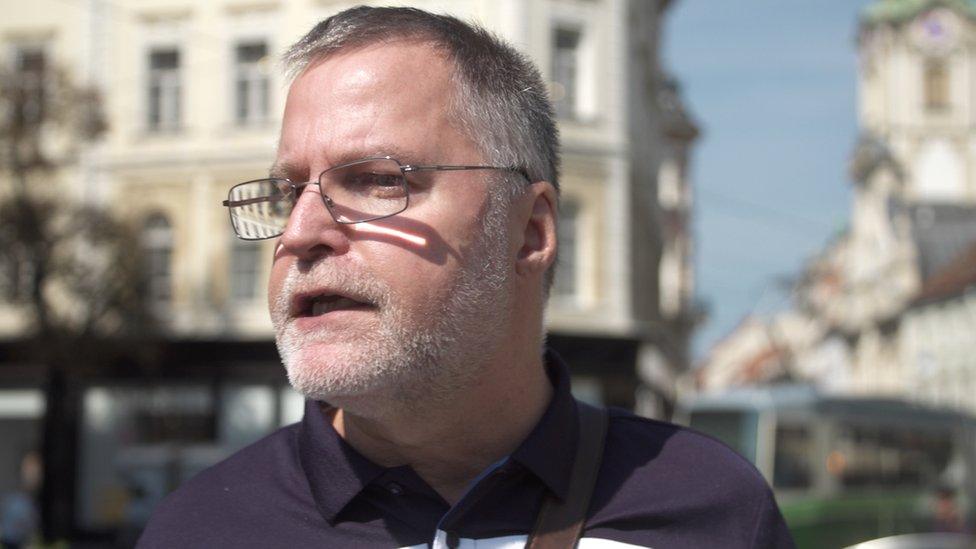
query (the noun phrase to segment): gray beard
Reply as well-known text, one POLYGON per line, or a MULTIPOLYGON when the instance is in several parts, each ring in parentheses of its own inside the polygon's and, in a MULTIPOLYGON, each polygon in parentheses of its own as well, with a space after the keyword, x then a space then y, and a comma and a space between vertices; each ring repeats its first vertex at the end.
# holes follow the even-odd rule
POLYGON ((490 204, 485 214, 484 231, 466 254, 465 262, 448 289, 442 291, 443 303, 421 313, 406 310, 394 291, 368 272, 355 272, 347 265, 337 268, 327 261, 318 263, 308 273, 299 273, 295 267, 288 273, 282 292, 272 301, 271 314, 276 333, 276 342, 291 385, 306 398, 326 402, 356 415, 375 418, 444 402, 472 385, 486 358, 487 350, 505 343, 499 340, 513 307, 511 303, 513 275, 507 256, 507 223, 501 222, 506 212, 497 212, 497 204, 490 204), (300 332, 288 321, 289 298, 309 284, 325 285, 368 299, 377 306, 378 328, 354 333, 300 332), (341 353, 329 353, 329 360, 314 354, 302 356, 304 348, 337 336, 345 336, 345 347, 341 353))

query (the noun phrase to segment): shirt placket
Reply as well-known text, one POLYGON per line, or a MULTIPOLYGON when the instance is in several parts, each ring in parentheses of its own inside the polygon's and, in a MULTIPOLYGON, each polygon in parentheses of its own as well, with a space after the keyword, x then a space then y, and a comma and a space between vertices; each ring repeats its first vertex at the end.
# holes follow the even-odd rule
POLYGON ((511 477, 514 469, 518 467, 515 463, 508 459, 489 469, 448 512, 444 515, 439 523, 435 536, 431 543, 432 549, 472 549, 476 546, 474 540, 462 540, 458 533, 461 522, 477 505, 481 500, 502 482, 511 477))

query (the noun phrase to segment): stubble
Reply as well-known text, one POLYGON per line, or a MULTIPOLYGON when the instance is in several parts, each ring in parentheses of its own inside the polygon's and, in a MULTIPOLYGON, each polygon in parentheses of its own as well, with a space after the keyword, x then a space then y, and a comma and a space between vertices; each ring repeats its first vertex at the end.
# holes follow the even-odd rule
POLYGON ((511 311, 512 275, 507 257, 507 210, 500 195, 489 198, 482 222, 483 230, 465 255, 465 263, 457 272, 453 280, 421 309, 409 304, 365 267, 338 266, 326 258, 304 273, 293 266, 271 308, 277 346, 292 386, 307 398, 325 402, 361 416, 374 417, 437 404, 456 396, 473 384, 488 355, 484 349, 505 343, 498 340, 506 317, 511 311), (324 286, 365 299, 376 305, 375 327, 331 333, 325 330, 299 331, 288 317, 290 297, 312 285, 324 286), (315 351, 325 342, 331 342, 330 353, 315 351))

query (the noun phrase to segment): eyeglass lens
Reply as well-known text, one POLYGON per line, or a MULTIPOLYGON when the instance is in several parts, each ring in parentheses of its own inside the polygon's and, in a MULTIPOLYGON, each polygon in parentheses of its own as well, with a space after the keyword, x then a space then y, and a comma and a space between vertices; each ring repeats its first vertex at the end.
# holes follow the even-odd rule
MULTIPOLYGON (((408 202, 407 185, 399 164, 393 159, 368 159, 338 166, 325 171, 320 175, 318 183, 326 206, 336 221, 342 223, 352 223, 380 218, 396 214, 406 209, 408 202)), ((233 226, 238 235, 243 239, 256 240, 275 237, 283 232, 296 201, 294 186, 289 181, 278 179, 268 179, 242 183, 232 188, 228 198, 233 226)))
POLYGON ((360 161, 335 167, 320 174, 319 185, 322 193, 330 199, 325 202, 337 221, 349 223, 389 216, 404 210, 407 206, 407 188, 400 165, 393 159, 375 159, 360 161))
POLYGON ((277 179, 267 179, 242 183, 231 188, 228 199, 231 219, 235 232, 243 239, 256 240, 274 237, 281 233, 293 208, 295 194, 289 181, 277 179))

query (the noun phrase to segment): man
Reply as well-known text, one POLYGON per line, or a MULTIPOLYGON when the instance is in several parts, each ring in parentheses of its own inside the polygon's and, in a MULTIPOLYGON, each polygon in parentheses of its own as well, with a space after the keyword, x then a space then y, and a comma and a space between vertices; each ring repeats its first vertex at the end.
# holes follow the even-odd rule
MULTIPOLYGON (((557 134, 541 77, 525 58, 487 33, 452 18, 409 9, 359 7, 323 21, 291 48, 284 58, 294 77, 288 96, 273 178, 234 186, 227 201, 238 236, 248 239, 278 237, 268 297, 279 349, 291 383, 308 398, 303 422, 280 430, 190 481, 159 505, 139 547, 520 547, 532 530, 544 501, 575 501, 574 462, 581 434, 564 363, 544 350, 543 311, 556 254, 557 134)), ((718 442, 671 425, 612 410, 599 472, 588 506, 579 547, 789 547, 792 543, 770 492, 753 467, 718 442)))

